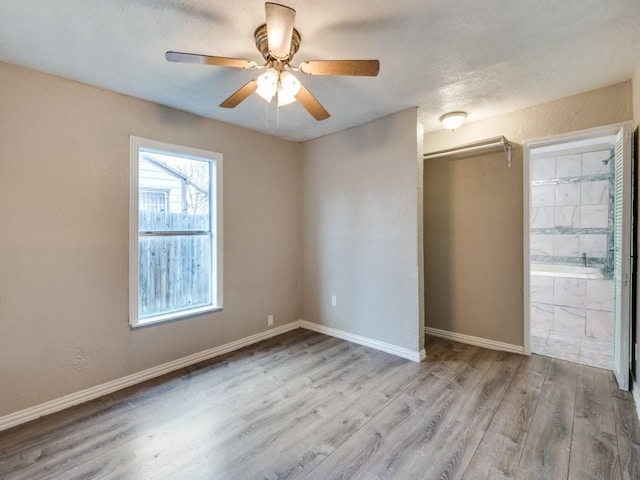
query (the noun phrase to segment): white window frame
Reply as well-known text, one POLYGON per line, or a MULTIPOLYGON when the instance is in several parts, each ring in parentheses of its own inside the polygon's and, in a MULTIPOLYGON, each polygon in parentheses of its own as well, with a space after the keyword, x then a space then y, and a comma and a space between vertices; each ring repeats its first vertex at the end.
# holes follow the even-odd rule
POLYGON ((222 176, 223 156, 219 153, 134 136, 130 136, 130 190, 129 203, 130 207, 129 218, 129 323, 132 328, 141 327, 196 316, 223 309, 223 213, 222 176), (138 210, 139 180, 139 153, 140 149, 190 158, 210 162, 213 180, 210 187, 216 189, 211 193, 210 216, 212 299, 212 304, 158 315, 142 319, 139 318, 139 234, 138 210))

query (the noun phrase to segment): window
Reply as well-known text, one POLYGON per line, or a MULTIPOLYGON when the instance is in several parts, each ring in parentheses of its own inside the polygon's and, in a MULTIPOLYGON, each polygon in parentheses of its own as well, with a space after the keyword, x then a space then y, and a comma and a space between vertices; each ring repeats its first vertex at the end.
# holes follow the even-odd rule
POLYGON ((170 190, 157 190, 144 188, 139 185, 139 202, 138 209, 144 211, 153 211, 166 212, 168 205, 168 194, 170 190))
POLYGON ((222 308, 222 240, 221 235, 222 213, 222 154, 154 141, 131 136, 130 232, 130 324, 134 327, 196 315, 222 308))

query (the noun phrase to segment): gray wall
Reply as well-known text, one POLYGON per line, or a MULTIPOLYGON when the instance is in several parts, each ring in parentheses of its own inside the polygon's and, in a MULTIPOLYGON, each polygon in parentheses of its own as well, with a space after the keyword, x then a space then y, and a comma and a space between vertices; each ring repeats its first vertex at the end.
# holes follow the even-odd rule
POLYGON ((0 416, 266 330, 268 314, 274 314, 276 326, 299 319, 301 311, 300 270, 300 197, 301 149, 300 145, 84 85, 0 63, 0 221, 0 416), (132 331, 128 325, 128 191, 130 134, 223 153, 224 157, 224 311, 215 314, 132 331))
POLYGON ((425 326, 521 346, 523 342, 523 190, 522 168, 524 140, 542 137, 625 121, 632 119, 631 81, 521 110, 491 119, 466 124, 454 132, 442 130, 424 134, 424 152, 435 151, 504 134, 514 144, 513 167, 507 168, 504 154, 497 152, 462 158, 425 161, 424 170, 424 202, 425 326))
POLYGON ((420 311, 420 288, 419 207, 421 194, 419 181, 420 147, 417 132, 417 109, 410 109, 363 125, 307 142, 303 145, 302 191, 303 201, 303 319, 312 322, 392 344, 415 351, 422 350, 420 311), (337 296, 337 306, 331 306, 331 295, 337 296))

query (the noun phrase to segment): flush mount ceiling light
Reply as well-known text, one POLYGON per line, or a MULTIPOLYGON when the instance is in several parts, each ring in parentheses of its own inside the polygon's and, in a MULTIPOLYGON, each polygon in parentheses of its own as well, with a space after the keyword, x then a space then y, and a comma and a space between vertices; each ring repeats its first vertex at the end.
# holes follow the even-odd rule
POLYGON ((318 121, 328 118, 329 114, 316 98, 309 92, 291 72, 315 75, 377 76, 379 71, 379 60, 353 60, 305 61, 296 66, 291 63, 293 57, 300 47, 301 38, 299 33, 294 27, 296 11, 283 5, 267 2, 265 6, 266 16, 266 24, 258 27, 254 34, 255 43, 266 63, 259 65, 253 61, 234 58, 212 56, 171 51, 166 52, 166 59, 171 62, 204 64, 244 69, 267 69, 264 73, 245 84, 219 105, 223 108, 234 108, 254 92, 269 103, 277 94, 278 106, 283 106, 297 101, 318 121))
POLYGON ((467 116, 466 112, 459 111, 447 113, 441 116, 440 119, 445 129, 454 130, 461 126, 467 116))

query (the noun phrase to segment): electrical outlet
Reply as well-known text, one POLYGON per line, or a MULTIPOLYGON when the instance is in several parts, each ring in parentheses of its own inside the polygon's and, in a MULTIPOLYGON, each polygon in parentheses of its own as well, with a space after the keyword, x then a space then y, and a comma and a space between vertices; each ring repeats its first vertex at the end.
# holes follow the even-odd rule
POLYGON ((274 315, 270 314, 272 315, 268 315, 268 326, 273 326, 274 322, 274 315))
POLYGON ((335 307, 337 304, 337 297, 336 295, 332 295, 331 298, 331 305, 335 307))

